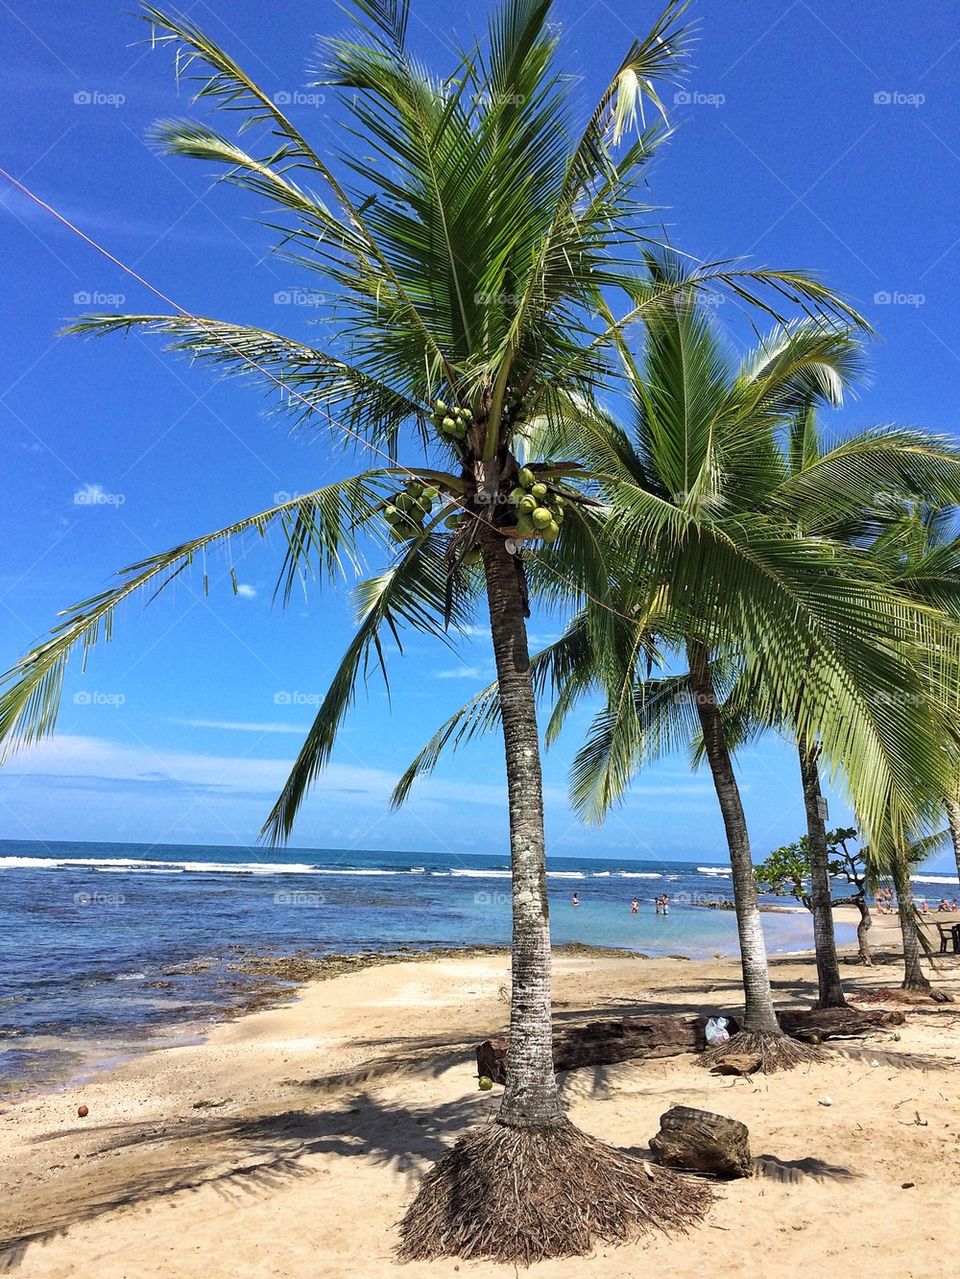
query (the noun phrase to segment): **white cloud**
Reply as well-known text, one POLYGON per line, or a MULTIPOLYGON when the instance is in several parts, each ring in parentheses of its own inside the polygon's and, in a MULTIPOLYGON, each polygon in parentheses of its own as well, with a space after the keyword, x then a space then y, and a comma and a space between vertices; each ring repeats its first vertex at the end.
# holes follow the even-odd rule
POLYGON ((479 680, 483 677, 479 668, 471 666, 460 666, 455 668, 436 671, 434 677, 438 679, 466 679, 479 680))
POLYGON ((256 589, 252 585, 240 583, 236 588, 235 594, 241 598, 250 599, 256 597, 257 593, 256 589))

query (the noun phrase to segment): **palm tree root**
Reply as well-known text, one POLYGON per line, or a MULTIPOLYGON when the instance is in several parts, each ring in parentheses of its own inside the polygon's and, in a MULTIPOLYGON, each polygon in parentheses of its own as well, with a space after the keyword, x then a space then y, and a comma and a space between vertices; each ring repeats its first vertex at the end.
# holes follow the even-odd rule
POLYGON ((757 1070, 763 1073, 769 1073, 813 1062, 820 1058, 817 1048, 782 1033, 739 1031, 726 1042, 706 1049, 699 1057, 699 1063, 710 1070, 727 1058, 757 1059, 757 1070))
POLYGON ((568 1121, 540 1128, 517 1128, 495 1121, 468 1131, 429 1171, 401 1224, 400 1260, 424 1260, 446 1255, 467 1258, 489 1257, 501 1262, 528 1265, 546 1258, 587 1255, 598 1242, 626 1242, 647 1231, 683 1231, 700 1220, 712 1202, 712 1191, 704 1184, 648 1164, 579 1130, 568 1121))

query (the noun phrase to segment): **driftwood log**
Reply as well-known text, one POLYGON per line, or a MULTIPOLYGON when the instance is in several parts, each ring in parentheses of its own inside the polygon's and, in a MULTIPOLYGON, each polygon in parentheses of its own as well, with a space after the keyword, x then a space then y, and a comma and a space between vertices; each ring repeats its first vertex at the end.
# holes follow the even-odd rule
MULTIPOLYGON (((647 1017, 597 1021, 555 1033, 553 1048, 555 1070, 561 1071, 616 1063, 639 1058, 670 1056, 703 1051, 706 1046, 705 1031, 707 1016, 681 1018, 670 1015, 651 1015, 647 1017)), ((779 1016, 782 1027, 790 1036, 805 1041, 860 1034, 888 1025, 903 1024, 904 1016, 900 1012, 864 1011, 847 1008, 782 1012, 779 1016)), ((500 1038, 483 1041, 476 1049, 478 1074, 500 1084, 505 1083, 508 1039, 500 1038)), ((738 1019, 728 1016, 728 1028, 733 1035, 739 1028, 738 1019)))
POLYGON ((822 1040, 843 1036, 861 1035, 875 1029, 904 1024, 906 1019, 903 1013, 898 1011, 868 1010, 847 1007, 805 1010, 785 1010, 777 1014, 782 1029, 793 1038, 806 1041, 815 1036, 822 1040))
MULTIPOLYGON (((660 1057, 700 1051, 706 1046, 705 1033, 706 1017, 684 1018, 667 1015, 599 1021, 561 1031, 554 1035, 553 1053, 555 1070, 562 1071, 595 1065, 611 1064, 643 1057, 660 1057)), ((508 1039, 502 1038, 485 1041, 476 1048, 479 1075, 488 1077, 497 1083, 505 1083, 508 1039)))
POLYGON ((660 1118, 660 1130, 650 1141, 649 1145, 659 1163, 668 1167, 722 1177, 742 1177, 750 1175, 752 1168, 748 1129, 743 1123, 724 1116, 697 1109, 679 1106, 666 1111, 660 1118))

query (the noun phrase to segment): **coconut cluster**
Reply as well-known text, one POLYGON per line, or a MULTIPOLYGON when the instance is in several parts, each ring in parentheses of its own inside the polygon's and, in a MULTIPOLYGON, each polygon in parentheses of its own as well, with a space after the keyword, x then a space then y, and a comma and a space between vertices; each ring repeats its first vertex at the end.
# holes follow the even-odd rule
POLYGON ((565 501, 561 495, 550 490, 547 485, 540 481, 530 468, 524 467, 519 470, 517 487, 512 490, 509 499, 517 508, 517 534, 522 537, 539 537, 549 543, 556 541, 563 521, 565 501))
POLYGON ((437 488, 423 485, 420 481, 412 479, 406 485, 384 509, 384 517, 389 526, 392 538, 399 543, 408 540, 422 532, 425 518, 431 514, 435 502, 439 496, 437 488))
POLYGON ((446 442, 461 441, 465 440, 468 428, 473 420, 473 412, 468 408, 457 406, 448 406, 442 399, 438 399, 435 403, 432 420, 440 437, 446 442))

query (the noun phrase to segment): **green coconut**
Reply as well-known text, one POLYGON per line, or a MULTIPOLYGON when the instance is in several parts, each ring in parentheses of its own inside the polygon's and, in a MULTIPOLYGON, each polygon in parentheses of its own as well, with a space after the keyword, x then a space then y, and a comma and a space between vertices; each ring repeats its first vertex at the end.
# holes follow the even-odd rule
POLYGON ((552 519, 549 524, 542 531, 542 535, 545 541, 551 543, 557 540, 560 531, 559 525, 552 519))
POLYGON ((518 477, 518 483, 526 489, 530 489, 536 482, 536 478, 534 472, 526 467, 522 467, 519 472, 518 477))
POLYGON ((535 483, 531 488, 531 492, 534 497, 541 501, 547 498, 548 492, 547 486, 541 483, 535 483))
POLYGON ((508 501, 513 504, 519 506, 526 497, 527 496, 526 492, 523 488, 517 487, 509 493, 508 501))
POLYGON ((423 492, 423 486, 418 480, 412 480, 407 485, 407 491, 411 498, 415 499, 415 500, 420 498, 423 492))
POLYGON ((462 526, 465 517, 461 514, 455 513, 446 517, 444 521, 444 526, 449 529, 454 530, 462 526))
POLYGON ((463 557, 463 561, 464 565, 472 567, 478 565, 482 559, 482 549, 475 545, 468 548, 463 557))
POLYGON ((424 489, 422 497, 432 502, 438 498, 439 494, 439 489, 433 486, 429 486, 424 489))
POLYGON ((441 425, 443 429, 449 433, 453 432, 456 426, 456 423, 453 417, 447 415, 442 420, 441 425))
POLYGON ((435 412, 441 417, 447 413, 447 405, 441 398, 435 401, 435 412))
POLYGON ((407 514, 413 509, 413 500, 407 492, 402 492, 397 495, 394 503, 395 507, 402 513, 407 514))
POLYGON ((480 1076, 478 1083, 479 1089, 482 1091, 490 1091, 493 1087, 493 1082, 491 1078, 487 1076, 480 1076))
POLYGON ((387 523, 393 525, 397 523, 402 518, 402 514, 394 504, 388 504, 384 511, 384 517, 387 523))
POLYGON ((529 514, 537 507, 537 501, 532 495, 526 494, 521 500, 519 504, 520 511, 529 514))
POLYGON ((544 529, 554 522, 550 511, 544 507, 538 507, 533 510, 531 517, 533 525, 539 529, 544 529))

